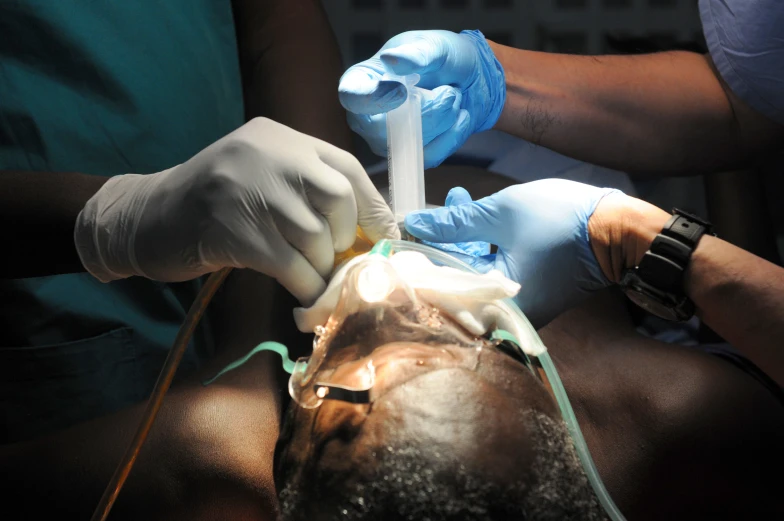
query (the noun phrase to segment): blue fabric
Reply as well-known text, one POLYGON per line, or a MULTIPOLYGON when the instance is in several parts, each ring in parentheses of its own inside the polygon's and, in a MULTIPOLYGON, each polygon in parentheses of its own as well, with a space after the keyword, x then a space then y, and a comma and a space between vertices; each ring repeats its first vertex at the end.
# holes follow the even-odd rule
MULTIPOLYGON (((244 112, 233 17, 230 0, 185 0, 81 1, 22 0, 0 3, 0 170, 80 172, 108 176, 126 173, 152 173, 177 165, 244 122, 244 112)), ((199 283, 163 284, 135 278, 103 284, 84 273, 13 281, 0 281, 0 413, 3 417, 0 442, 26 438, 119 409, 144 398, 151 389, 166 354, 198 288, 199 283)), ((213 350, 209 330, 202 328, 183 362, 183 370, 194 367, 213 350)))
POLYGON ((720 74, 735 94, 752 107, 772 120, 784 125, 784 0, 700 0, 699 5, 703 29, 711 56, 720 74))

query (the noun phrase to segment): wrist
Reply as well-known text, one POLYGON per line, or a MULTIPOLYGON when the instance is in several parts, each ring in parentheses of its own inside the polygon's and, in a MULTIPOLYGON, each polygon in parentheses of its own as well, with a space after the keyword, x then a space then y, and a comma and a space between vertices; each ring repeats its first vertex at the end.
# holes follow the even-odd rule
POLYGON ((149 191, 148 186, 153 179, 153 175, 124 174, 112 177, 89 199, 77 217, 74 229, 74 243, 81 262, 87 271, 102 282, 108 282, 140 274, 134 268, 132 240, 140 208, 143 204, 149 191))
POLYGON ((614 283, 618 284, 624 270, 637 266, 655 238, 672 215, 647 202, 628 196, 604 197, 597 206, 588 223, 588 232, 593 252, 605 276, 614 283))
POLYGON ((76 219, 73 233, 75 246, 80 260, 86 271, 102 282, 109 282, 117 278, 107 267, 101 250, 100 243, 105 240, 105 234, 98 221, 102 213, 104 194, 112 189, 112 185, 117 183, 118 175, 109 179, 85 204, 76 219))
POLYGON ((509 56, 509 48, 489 40, 485 40, 488 46, 498 61, 500 67, 504 72, 504 83, 503 87, 504 93, 504 102, 500 109, 498 117, 492 128, 494 129, 513 134, 516 120, 513 116, 509 106, 510 102, 510 95, 519 97, 518 93, 510 89, 511 85, 515 80, 515 68, 505 67, 514 57, 509 56))
POLYGON ((469 111, 474 118, 477 114, 483 114, 483 119, 474 123, 474 132, 479 132, 491 129, 495 126, 500 117, 506 102, 506 81, 504 69, 496 52, 500 46, 487 40, 481 32, 477 30, 463 31, 459 34, 471 40, 479 58, 480 74, 484 79, 486 90, 474 100, 478 106, 469 111))

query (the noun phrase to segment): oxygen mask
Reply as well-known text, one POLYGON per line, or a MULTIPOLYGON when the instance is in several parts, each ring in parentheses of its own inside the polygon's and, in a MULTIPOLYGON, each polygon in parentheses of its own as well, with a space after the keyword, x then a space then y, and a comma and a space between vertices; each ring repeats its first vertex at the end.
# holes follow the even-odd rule
POLYGON ((416 284, 412 285, 409 276, 411 265, 425 259, 406 259, 407 254, 399 253, 391 257, 374 252, 350 262, 341 278, 338 300, 325 324, 316 327, 312 356, 296 361, 289 383, 289 392, 296 403, 305 408, 316 408, 325 400, 334 399, 354 403, 370 403, 377 397, 376 370, 386 364, 394 364, 402 358, 415 358, 419 371, 406 372, 410 375, 445 367, 461 367, 472 370, 478 365, 481 352, 489 344, 487 340, 468 331, 439 309, 416 284))

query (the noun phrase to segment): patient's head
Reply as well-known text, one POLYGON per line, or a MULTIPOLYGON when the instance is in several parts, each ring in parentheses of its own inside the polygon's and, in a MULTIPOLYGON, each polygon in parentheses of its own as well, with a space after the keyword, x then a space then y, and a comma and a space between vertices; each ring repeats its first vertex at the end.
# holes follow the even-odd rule
MULTIPOLYGON (((354 404, 327 399, 317 409, 305 409, 291 402, 276 453, 276 477, 283 521, 384 520, 537 520, 600 519, 604 516, 583 472, 557 407, 544 387, 520 361, 492 346, 483 347, 477 367, 453 366, 455 350, 471 349, 449 344, 434 345, 426 340, 416 342, 407 337, 385 343, 372 353, 376 374, 372 404, 354 404)), ((362 360, 341 364, 334 381, 366 367, 362 360)), ((354 317, 353 324, 343 323, 343 328, 354 327, 356 342, 362 342, 362 317, 354 317)), ((396 324, 384 324, 393 337, 396 324)))

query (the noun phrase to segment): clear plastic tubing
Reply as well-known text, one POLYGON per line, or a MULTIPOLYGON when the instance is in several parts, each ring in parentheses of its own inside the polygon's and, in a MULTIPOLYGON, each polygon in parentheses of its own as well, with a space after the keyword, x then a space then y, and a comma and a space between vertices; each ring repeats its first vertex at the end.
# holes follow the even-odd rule
POLYGON ((407 87, 407 98, 401 106, 387 113, 387 138, 390 204, 397 222, 401 224, 409 212, 426 208, 423 155, 423 146, 421 112, 421 90, 415 86, 420 76, 416 74, 401 76, 386 73, 382 79, 398 81, 407 87))

